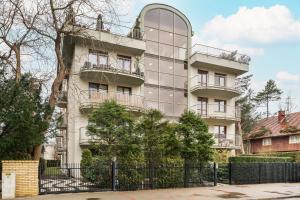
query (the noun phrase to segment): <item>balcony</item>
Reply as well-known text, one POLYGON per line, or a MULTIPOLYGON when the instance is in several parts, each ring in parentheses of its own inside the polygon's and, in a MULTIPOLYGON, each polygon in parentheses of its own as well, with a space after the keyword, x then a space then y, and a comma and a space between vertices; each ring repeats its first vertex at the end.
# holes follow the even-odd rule
POLYGON ((138 86, 144 83, 144 73, 140 71, 138 67, 136 67, 136 70, 127 70, 115 67, 113 67, 109 65, 94 65, 92 66, 90 62, 85 62, 84 66, 82 67, 80 72, 80 76, 83 80, 88 81, 98 82, 100 81, 103 83, 114 83, 123 84, 127 85, 138 86))
POLYGON ((199 44, 195 44, 192 48, 191 65, 197 67, 205 66, 208 67, 213 70, 223 70, 224 72, 233 74, 237 75, 237 76, 242 74, 248 72, 249 68, 250 57, 246 55, 236 53, 238 52, 236 51, 229 51, 204 45, 199 44))
POLYGON ((66 112, 65 114, 61 114, 59 118, 58 117, 57 127, 60 129, 67 129, 67 117, 66 112))
POLYGON ((239 148, 235 145, 234 140, 225 138, 215 138, 215 145, 214 143, 213 148, 218 149, 237 149, 239 148))
POLYGON ((138 56, 142 55, 146 49, 146 44, 144 40, 144 35, 142 31, 138 28, 132 28, 125 26, 108 22, 101 21, 98 25, 96 19, 82 19, 86 22, 84 24, 78 21, 71 25, 67 26, 65 30, 72 32, 72 35, 65 38, 64 43, 64 51, 68 52, 67 51, 71 49, 75 42, 86 46, 93 46, 93 48, 99 48, 104 49, 108 51, 115 51, 132 54, 138 56))
POLYGON ((234 83, 231 87, 226 85, 226 83, 224 86, 216 84, 210 83, 208 79, 207 82, 202 82, 201 79, 200 75, 195 75, 191 80, 191 92, 198 96, 202 95, 207 96, 216 95, 225 98, 231 98, 239 96, 241 93, 241 92, 238 87, 238 85, 234 83))
POLYGON ((144 97, 139 95, 130 94, 126 94, 120 93, 116 91, 100 91, 102 92, 96 91, 82 91, 80 97, 80 108, 81 112, 88 112, 92 109, 98 106, 106 101, 113 100, 117 102, 119 104, 125 106, 126 109, 132 112, 141 113, 144 109, 144 97))
POLYGON ((67 106, 67 91, 61 91, 59 94, 57 101, 57 106, 61 108, 66 108, 67 106))
POLYGON ((88 135, 88 131, 86 127, 81 127, 79 130, 79 143, 81 146, 85 146, 90 145, 94 142, 96 141, 92 136, 88 135))
POLYGON ((232 123, 238 121, 240 121, 240 107, 238 106, 230 106, 226 105, 224 111, 224 112, 217 111, 219 106, 218 104, 206 104, 206 107, 200 104, 193 105, 190 109, 198 114, 203 119, 208 122, 217 123, 232 123))

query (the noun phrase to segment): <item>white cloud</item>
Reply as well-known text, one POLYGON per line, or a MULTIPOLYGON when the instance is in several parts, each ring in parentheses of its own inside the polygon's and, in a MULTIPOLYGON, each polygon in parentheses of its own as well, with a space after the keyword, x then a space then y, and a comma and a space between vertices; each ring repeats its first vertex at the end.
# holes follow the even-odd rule
POLYGON ((294 74, 292 74, 286 71, 281 71, 276 74, 276 78, 280 81, 299 81, 300 79, 300 75, 294 74))
POLYGON ((290 11, 286 6, 282 5, 275 5, 269 8, 261 7, 248 8, 246 7, 241 7, 236 13, 226 17, 222 15, 218 15, 208 22, 205 25, 201 33, 201 38, 205 40, 210 40, 216 38, 222 43, 230 42, 239 43, 258 43, 262 44, 285 41, 291 41, 300 40, 300 20, 295 19, 292 15, 290 11))

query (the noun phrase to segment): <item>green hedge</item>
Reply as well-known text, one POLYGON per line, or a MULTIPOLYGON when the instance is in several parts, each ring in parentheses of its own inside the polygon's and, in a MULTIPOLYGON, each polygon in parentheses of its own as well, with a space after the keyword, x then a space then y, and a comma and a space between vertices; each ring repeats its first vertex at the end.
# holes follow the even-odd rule
POLYGON ((293 160, 293 162, 300 162, 300 152, 276 152, 278 153, 263 154, 261 155, 260 153, 260 156, 275 157, 291 157, 293 160))
POLYGON ((278 163, 289 162, 293 162, 293 159, 290 157, 275 157, 257 156, 238 156, 234 157, 230 157, 229 159, 229 162, 240 163, 272 163, 276 162, 278 163))

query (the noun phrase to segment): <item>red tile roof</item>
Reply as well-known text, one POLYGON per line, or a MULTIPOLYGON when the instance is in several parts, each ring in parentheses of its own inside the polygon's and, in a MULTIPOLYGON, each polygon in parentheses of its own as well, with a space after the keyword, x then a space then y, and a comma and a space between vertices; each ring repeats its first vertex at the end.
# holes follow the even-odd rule
POLYGON ((286 115, 285 121, 279 122, 278 120, 278 116, 275 116, 263 119, 258 121, 258 122, 254 128, 246 137, 246 139, 253 139, 271 137, 276 137, 288 135, 300 134, 300 112, 297 112, 286 115))

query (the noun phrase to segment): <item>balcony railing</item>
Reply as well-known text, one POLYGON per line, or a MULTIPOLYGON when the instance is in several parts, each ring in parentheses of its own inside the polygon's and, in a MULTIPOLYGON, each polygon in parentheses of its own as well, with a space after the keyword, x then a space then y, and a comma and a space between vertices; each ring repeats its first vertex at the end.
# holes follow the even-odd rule
POLYGON ((201 75, 196 75, 191 78, 191 88, 193 88, 197 87, 203 89, 219 89, 231 91, 236 93, 240 93, 241 91, 241 90, 238 83, 236 81, 231 85, 233 86, 228 86, 227 79, 225 79, 225 83, 226 84, 222 85, 215 83, 211 83, 209 78, 207 75, 207 81, 205 82, 204 83, 201 79, 201 75))
POLYGON ((206 104, 206 106, 199 104, 197 104, 193 106, 192 105, 191 110, 192 110, 198 114, 203 118, 209 118, 224 119, 235 120, 233 121, 240 120, 240 119, 241 114, 239 106, 231 106, 227 105, 222 107, 222 109, 219 109, 220 105, 216 104, 206 104))
POLYGON ((141 72, 139 66, 135 66, 135 70, 130 69, 130 70, 122 68, 114 67, 110 65, 93 65, 89 62, 85 62, 83 67, 81 68, 81 72, 92 70, 98 70, 102 72, 104 71, 116 73, 120 73, 134 76, 140 78, 144 79, 144 72, 141 72))
POLYGON ((237 51, 230 51, 218 48, 212 47, 205 45, 199 44, 195 44, 192 48, 192 52, 194 53, 198 53, 211 56, 228 60, 245 64, 249 65, 248 64, 250 63, 251 59, 249 56, 242 54, 237 53, 237 51))
POLYGON ((141 28, 137 27, 130 27, 112 22, 105 21, 101 19, 92 17, 81 17, 77 16, 73 25, 73 26, 80 27, 86 29, 94 30, 109 33, 116 35, 135 39, 142 40, 144 39, 144 32, 139 29, 141 28))
POLYGON ((88 91, 82 91, 80 97, 80 103, 81 109, 86 109, 96 107, 100 104, 104 103, 106 101, 113 100, 117 102, 119 104, 124 106, 128 109, 134 111, 139 111, 143 109, 144 107, 144 97, 139 95, 129 94, 125 94, 120 92, 114 91, 95 91, 89 90, 91 91, 86 90, 88 91))

